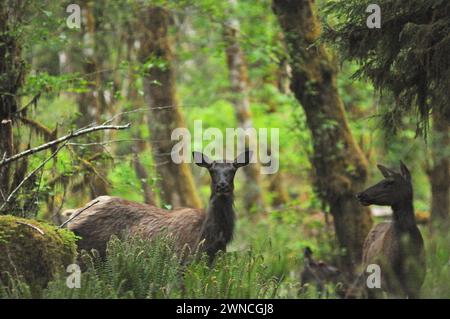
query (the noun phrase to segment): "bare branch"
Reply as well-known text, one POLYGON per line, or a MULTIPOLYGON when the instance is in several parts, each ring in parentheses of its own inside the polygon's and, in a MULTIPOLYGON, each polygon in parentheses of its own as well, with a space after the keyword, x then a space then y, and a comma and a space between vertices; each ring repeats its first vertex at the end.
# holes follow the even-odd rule
POLYGON ((150 110, 162 110, 172 108, 174 108, 174 106, 162 106, 160 107, 144 107, 122 112, 115 115, 111 118, 104 122, 102 125, 110 124, 111 123, 116 119, 124 115, 140 112, 150 110))
POLYGON ((0 208, 0 211, 8 204, 14 195, 25 183, 25 182, 39 170, 49 161, 56 156, 56 155, 67 143, 66 141, 65 143, 59 146, 52 154, 52 155, 45 160, 36 168, 23 179, 18 185, 9 195, 4 202, 0 208))
POLYGON ((63 227, 72 220, 79 215, 84 211, 88 209, 98 203, 101 200, 96 200, 87 206, 83 208, 76 213, 74 213, 71 217, 58 227, 58 228, 62 228, 63 227))
POLYGON ((84 146, 82 147, 91 146, 101 146, 108 145, 113 143, 126 142, 144 141, 148 141, 145 139, 141 139, 135 138, 133 139, 126 139, 110 140, 102 142, 83 143, 69 143, 66 145, 75 146, 84 146))
POLYGON ((102 125, 85 128, 79 129, 57 139, 41 145, 37 147, 26 150, 11 157, 3 159, 0 163, 0 167, 1 167, 9 163, 17 160, 23 157, 28 156, 33 154, 50 148, 61 143, 76 137, 97 131, 104 130, 118 130, 127 129, 132 125, 129 123, 125 125, 102 125))
POLYGON ((16 221, 16 223, 28 226, 33 229, 37 231, 42 235, 44 235, 44 232, 39 228, 31 224, 20 221, 16 221))

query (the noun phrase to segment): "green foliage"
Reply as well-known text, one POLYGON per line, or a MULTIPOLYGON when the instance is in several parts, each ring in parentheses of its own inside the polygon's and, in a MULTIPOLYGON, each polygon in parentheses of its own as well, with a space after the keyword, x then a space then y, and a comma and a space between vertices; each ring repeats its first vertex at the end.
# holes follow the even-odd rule
POLYGON ((366 20, 369 14, 365 13, 366 7, 373 2, 369 0, 339 0, 326 2, 324 12, 333 22, 325 34, 330 43, 337 46, 344 58, 357 61, 361 67, 355 72, 355 77, 368 77, 377 89, 388 97, 388 106, 383 115, 383 126, 395 132, 401 125, 401 119, 406 113, 417 117, 418 133, 426 133, 429 112, 432 108, 441 114, 449 121, 450 117, 449 101, 447 91, 450 86, 450 65, 447 60, 450 53, 450 5, 449 1, 413 0, 407 2, 394 0, 385 0, 377 2, 381 9, 381 29, 369 29, 366 25, 366 20))
POLYGON ((448 231, 436 232, 432 233, 428 230, 424 230, 425 248, 427 259, 427 272, 421 294, 423 298, 427 298, 450 299, 450 285, 448 284, 450 281, 450 235, 448 231))
POLYGON ((221 254, 217 257, 212 268, 208 267, 207 257, 202 258, 199 262, 193 263, 188 266, 184 274, 184 288, 183 297, 192 298, 213 298, 217 299, 234 298, 275 298, 279 284, 278 280, 270 276, 270 272, 262 255, 249 250, 246 252, 237 252, 221 254))
MULTIPOLYGON (((161 5, 171 10, 174 18, 170 32, 174 42, 174 66, 177 91, 186 126, 192 134, 195 120, 203 120, 203 130, 211 127, 218 128, 225 134, 225 129, 236 127, 223 35, 223 22, 231 16, 240 22, 240 43, 248 69, 248 83, 253 125, 257 128, 280 128, 280 167, 283 180, 291 198, 285 205, 258 214, 251 220, 245 217, 241 208, 246 184, 241 172, 236 177, 236 208, 238 219, 236 235, 226 254, 221 254, 211 269, 204 258, 182 267, 169 242, 162 241, 148 242, 134 237, 125 241, 111 240, 105 261, 94 255, 84 255, 85 268, 80 289, 68 289, 65 280, 67 275, 64 271, 41 293, 44 298, 228 298, 318 298, 314 286, 298 296, 299 278, 303 263, 302 249, 309 245, 318 258, 335 263, 339 255, 331 225, 325 226, 323 208, 312 188, 311 168, 312 142, 303 111, 294 97, 279 88, 280 71, 286 58, 286 49, 269 0, 239 1, 237 8, 230 8, 229 3, 210 0, 142 1, 128 0, 105 3, 93 2, 97 22, 95 36, 98 40, 101 70, 93 70, 103 82, 95 90, 105 90, 112 98, 98 120, 103 121, 120 112, 129 112, 118 117, 119 121, 132 123, 132 129, 109 134, 97 133, 85 139, 74 140, 70 150, 66 148, 17 194, 16 199, 27 203, 30 209, 18 209, 13 213, 49 219, 60 209, 79 207, 86 203, 90 185, 85 183, 93 168, 105 166, 105 159, 110 159, 106 177, 111 184, 110 195, 143 202, 141 186, 132 163, 132 148, 143 142, 139 158, 150 174, 147 182, 157 191, 151 151, 148 146, 150 139, 146 118, 148 114, 143 96, 142 76, 146 72, 166 68, 167 62, 150 57, 144 64, 136 63, 136 47, 126 47, 141 37, 137 16, 143 5, 161 5), (87 167, 84 161, 99 150, 103 153, 87 167), (102 147, 88 144, 95 141, 106 142, 102 147), (127 80, 134 95, 128 95, 127 80)), ((337 84, 344 103, 353 135, 369 158, 370 182, 381 179, 375 165, 378 161, 394 168, 403 159, 413 172, 416 211, 429 210, 430 186, 424 167, 428 165, 429 151, 425 143, 416 139, 416 112, 423 121, 432 105, 440 110, 448 109, 449 70, 448 65, 448 21, 441 18, 448 10, 448 1, 409 1, 381 0, 382 29, 377 31, 365 27, 367 1, 353 0, 331 1, 323 0, 328 21, 333 29, 327 36, 334 41, 344 57, 355 61, 342 64, 337 84), (387 139, 377 124, 378 113, 384 113, 384 125, 401 128, 395 136, 387 139), (384 99, 374 99, 374 88, 382 91, 384 99)), ((85 45, 80 36, 84 30, 70 30, 65 25, 65 6, 45 1, 33 4, 25 14, 33 18, 10 32, 21 37, 28 75, 18 96, 23 105, 30 104, 25 115, 61 135, 77 127, 81 113, 76 99, 94 89, 93 77, 81 68, 86 62, 85 45), (68 74, 57 61, 60 53, 68 54, 68 74)), ((424 297, 449 297, 449 237, 425 232, 428 263, 428 271, 424 287, 424 297)), ((14 271, 3 274, 0 298, 29 298, 56 272, 64 257, 49 257, 44 280, 32 278, 28 275, 18 276, 14 271)), ((54 233, 57 246, 43 244, 20 260, 22 264, 34 261, 36 253, 48 248, 52 256, 61 243, 73 254, 73 234, 27 220, 53 238, 54 233)), ((46 137, 18 121, 14 128, 17 150, 44 143, 46 137)), ((27 250, 40 242, 41 235, 28 226, 14 223, 10 218, 7 226, 21 234, 12 238, 27 250)), ((206 205, 210 193, 208 172, 192 165, 198 191, 206 205)), ((28 171, 32 170, 50 155, 50 150, 28 158, 28 171)), ((2 224, 0 216, 0 249, 6 245, 2 224)), ((265 196, 269 197, 267 176, 261 176, 265 196)), ((322 128, 324 133, 340 123, 324 122, 322 128)), ((439 148, 441 158, 448 154, 448 147, 439 148)), ((15 253, 21 256, 27 252, 17 249, 15 253)))
POLYGON ((124 241, 113 238, 109 243, 105 261, 94 253, 84 254, 82 258, 87 270, 83 274, 81 280, 81 288, 77 289, 68 288, 63 277, 49 284, 48 288, 43 293, 44 298, 195 298, 269 298, 275 296, 278 286, 278 282, 268 276, 262 256, 251 251, 244 253, 228 253, 218 256, 213 266, 208 266, 206 255, 184 266, 173 248, 173 244, 170 240, 162 238, 150 241, 137 238, 130 238, 124 241))
MULTIPOLYGON (((82 259, 85 270, 81 277, 81 287, 71 289, 66 286, 67 273, 63 272, 40 293, 41 298, 206 298, 336 298, 335 287, 328 285, 328 295, 319 295, 313 285, 299 294, 299 280, 303 262, 302 249, 309 245, 313 250, 317 259, 327 260, 333 263, 333 249, 320 222, 316 222, 308 214, 288 213, 273 214, 271 218, 255 223, 245 219, 239 222, 238 235, 227 253, 218 255, 212 267, 208 266, 206 255, 184 266, 173 250, 173 244, 170 240, 162 238, 150 241, 135 237, 122 241, 114 237, 110 242, 105 259, 101 259, 95 252, 82 254, 82 259), (245 239, 247 245, 241 245, 245 239)), ((448 288, 450 251, 448 234, 436 233, 432 234, 426 229, 422 229, 426 244, 427 272, 422 291, 422 298, 450 298, 450 292, 448 288)), ((19 278, 8 275, 0 288, 0 298, 31 298, 29 285, 19 278)))
POLYGON ((31 291, 30 286, 20 279, 14 276, 7 272, 2 275, 2 279, 0 282, 0 299, 29 299, 33 297, 31 291))

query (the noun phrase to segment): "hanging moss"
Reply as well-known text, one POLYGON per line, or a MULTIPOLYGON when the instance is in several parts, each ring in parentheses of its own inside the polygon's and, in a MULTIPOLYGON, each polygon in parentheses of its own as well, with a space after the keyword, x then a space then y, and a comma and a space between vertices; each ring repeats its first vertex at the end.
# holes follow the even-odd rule
POLYGON ((65 229, 59 229, 43 222, 6 215, 7 216, 0 216, 0 285, 7 285, 10 277, 21 278, 30 286, 33 295, 38 294, 40 289, 45 286, 58 272, 62 270, 68 265, 74 262, 76 255, 76 241, 77 237, 71 232, 65 229))
POLYGON ((324 14, 332 24, 326 30, 324 38, 337 47, 344 58, 358 62, 360 66, 354 77, 364 77, 369 78, 386 99, 386 110, 382 111, 382 126, 394 133, 401 125, 401 118, 407 114, 414 115, 417 121, 418 133, 426 135, 430 111, 438 112, 448 125, 450 121, 450 107, 448 91, 450 84, 450 14, 450 1, 442 0, 411 0, 407 1, 393 0, 336 0, 327 2, 324 9, 324 14), (373 3, 379 4, 381 12, 381 29, 371 29, 366 26, 366 20, 369 15, 366 11, 368 5, 373 3))

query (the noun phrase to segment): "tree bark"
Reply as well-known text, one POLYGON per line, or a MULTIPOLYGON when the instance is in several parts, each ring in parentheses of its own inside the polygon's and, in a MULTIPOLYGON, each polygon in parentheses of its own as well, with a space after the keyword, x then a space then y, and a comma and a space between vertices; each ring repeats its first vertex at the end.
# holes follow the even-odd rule
POLYGON ((163 63, 165 65, 157 65, 146 70, 143 80, 144 92, 146 103, 149 108, 149 129, 151 133, 151 142, 156 171, 159 176, 158 185, 161 192, 161 198, 165 204, 170 204, 174 207, 181 206, 187 206, 195 208, 201 207, 201 201, 197 193, 190 167, 186 163, 176 164, 171 160, 171 153, 176 141, 171 141, 171 133, 175 128, 184 127, 184 120, 176 96, 174 69, 172 65, 173 57, 171 43, 169 37, 170 14, 166 9, 159 7, 151 7, 143 9, 141 20, 143 29, 140 38, 140 48, 138 54, 139 61, 144 65, 149 59, 156 60, 155 64, 163 63))
MULTIPOLYGON (((19 109, 19 98, 17 95, 22 85, 25 71, 24 63, 21 56, 21 46, 17 38, 16 31, 20 25, 25 4, 21 2, 13 2, 9 1, 3 3, 0 7, 0 161, 5 158, 11 157, 15 152, 13 129, 16 113, 19 109)), ((15 173, 11 164, 0 167, 0 201, 3 202, 20 179, 19 175, 23 176, 26 171, 26 161, 24 165, 18 166, 15 173), (13 175, 19 178, 14 181, 13 175), (21 174, 17 174, 19 169, 21 174)))
POLYGON ((144 198, 144 202, 147 204, 152 205, 156 205, 156 203, 153 192, 149 184, 148 183, 148 175, 147 171, 145 167, 141 162, 139 158, 139 153, 134 151, 133 156, 133 163, 136 175, 138 178, 140 182, 144 198))
POLYGON ((431 202, 431 219, 434 225, 445 224, 449 223, 450 199, 449 193, 450 189, 450 162, 448 154, 450 150, 450 142, 449 127, 444 117, 435 110, 432 115, 433 121, 433 133, 432 150, 433 166, 429 172, 429 176, 431 187, 431 193, 432 197, 431 202))
POLYGON ((367 160, 355 141, 350 130, 347 122, 342 100, 339 95, 336 84, 336 76, 337 72, 324 46, 316 43, 321 32, 319 23, 316 14, 313 0, 273 0, 273 9, 284 32, 291 60, 292 74, 291 89, 302 106, 305 112, 307 124, 312 134, 314 153, 312 157, 312 163, 315 169, 315 185, 320 197, 329 205, 330 211, 333 216, 336 233, 340 246, 344 249, 342 261, 347 274, 351 275, 356 265, 361 259, 363 242, 372 224, 369 210, 358 203, 354 198, 354 194, 363 188, 367 177, 367 160))
MULTIPOLYGON (((104 98, 102 72, 102 57, 106 48, 102 48, 98 42, 99 35, 97 33, 100 28, 100 18, 101 10, 95 7, 96 4, 92 1, 86 1, 83 10, 86 22, 82 27, 83 59, 82 70, 85 75, 85 79, 89 82, 89 91, 78 94, 77 99, 78 108, 81 115, 78 119, 77 123, 80 128, 93 123, 101 123, 101 115, 105 113, 107 106, 104 98)), ((86 178, 89 185, 91 198, 109 194, 109 185, 106 178, 107 172, 107 166, 103 165, 95 170, 99 173, 94 173, 86 178)), ((100 152, 104 152, 101 146, 91 148, 94 153, 100 152)), ((101 141, 97 138, 97 142, 101 141)))
MULTIPOLYGON (((229 73, 229 77, 231 86, 232 100, 235 110, 238 126, 244 130, 253 128, 248 91, 248 73, 243 52, 239 43, 240 24, 237 19, 230 16, 224 24, 224 37, 226 48, 226 56, 229 73)), ((244 198, 244 204, 247 211, 250 212, 256 210, 258 211, 265 208, 260 180, 260 165, 255 163, 242 168, 246 178, 246 190, 244 198)), ((257 145, 256 136, 249 136, 247 145, 245 146, 257 152, 257 145)), ((232 10, 236 5, 237 0, 228 0, 232 10)), ((231 9, 230 15, 234 14, 231 9)), ((245 140, 241 141, 244 145, 245 140)))

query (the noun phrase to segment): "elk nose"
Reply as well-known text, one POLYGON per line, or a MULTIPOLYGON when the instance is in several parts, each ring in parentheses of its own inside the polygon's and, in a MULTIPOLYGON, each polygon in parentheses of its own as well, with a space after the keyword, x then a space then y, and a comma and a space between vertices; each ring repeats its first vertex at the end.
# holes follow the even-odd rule
POLYGON ((217 185, 217 191, 226 191, 228 190, 228 186, 227 183, 223 182, 219 182, 217 185))
POLYGON ((360 200, 360 201, 365 199, 365 197, 366 197, 364 193, 358 193, 355 195, 356 199, 360 200))

